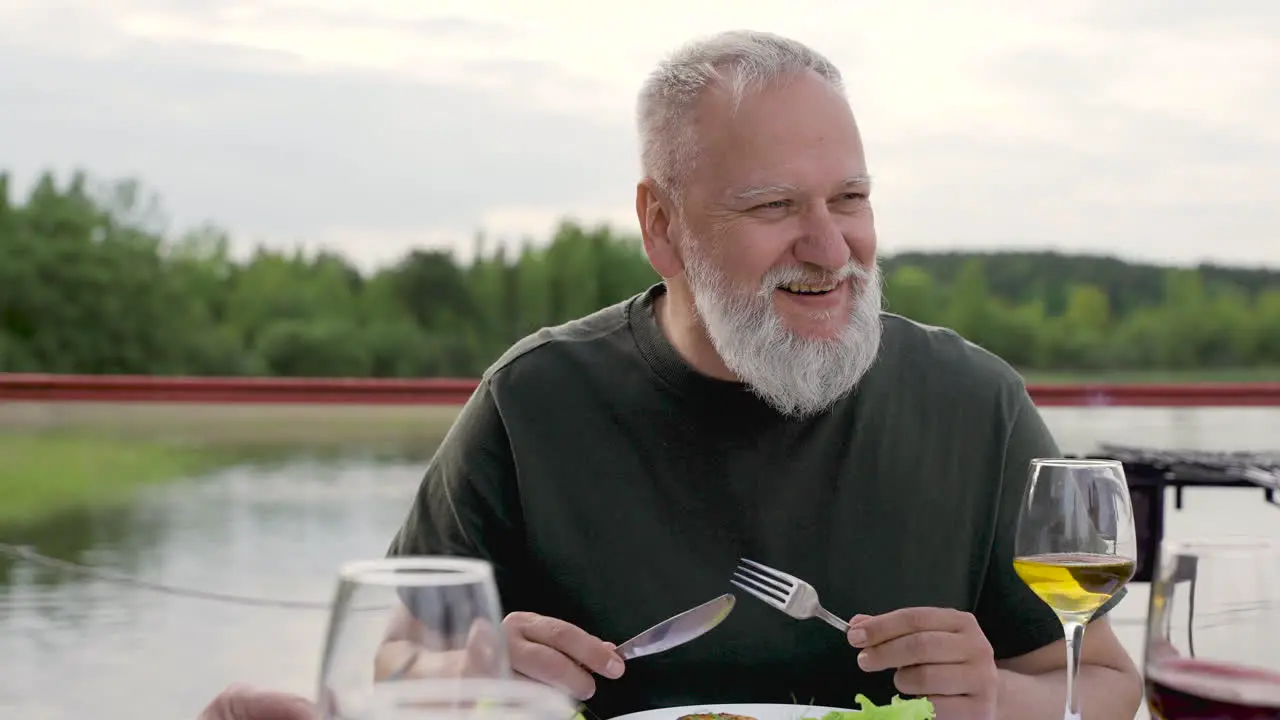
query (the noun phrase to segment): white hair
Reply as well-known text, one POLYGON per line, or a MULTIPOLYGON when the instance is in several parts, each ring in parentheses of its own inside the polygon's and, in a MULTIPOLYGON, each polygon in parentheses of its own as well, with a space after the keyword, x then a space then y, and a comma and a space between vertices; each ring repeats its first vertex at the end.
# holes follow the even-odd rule
POLYGON ((785 77, 812 70, 843 94, 844 88, 841 73, 826 57, 800 42, 771 33, 738 29, 695 40, 676 50, 654 69, 644 83, 638 97, 637 118, 643 173, 679 199, 679 190, 693 168, 699 144, 690 115, 702 91, 715 83, 728 91, 732 113, 745 96, 785 77))

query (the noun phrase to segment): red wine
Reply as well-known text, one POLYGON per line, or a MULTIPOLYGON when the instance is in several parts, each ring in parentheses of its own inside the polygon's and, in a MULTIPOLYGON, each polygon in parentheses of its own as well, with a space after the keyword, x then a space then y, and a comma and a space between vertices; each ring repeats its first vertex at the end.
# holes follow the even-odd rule
POLYGON ((1160 720, 1280 720, 1280 672, 1185 658, 1178 658, 1160 662, 1148 669, 1146 681, 1148 706, 1152 716, 1160 720))

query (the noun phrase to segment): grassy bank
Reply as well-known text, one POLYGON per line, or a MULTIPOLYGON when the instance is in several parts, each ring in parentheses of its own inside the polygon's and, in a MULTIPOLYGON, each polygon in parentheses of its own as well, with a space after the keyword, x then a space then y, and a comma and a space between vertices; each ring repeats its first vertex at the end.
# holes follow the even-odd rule
POLYGON ((258 446, 366 447, 371 445, 402 444, 434 448, 455 419, 461 406, 425 406, 322 404, 269 404, 119 403, 63 401, 57 402, 0 402, 0 434, 10 430, 23 431, 42 430, 149 440, 160 439, 192 444, 239 447, 258 446))
POLYGON ((210 469, 227 460, 227 456, 212 449, 154 441, 71 434, 12 433, 0 434, 0 525, 36 521, 55 513, 73 508, 127 502, 136 491, 148 485, 188 476, 210 469))
POLYGON ((121 404, 60 402, 56 403, 0 403, 0 526, 34 522, 65 510, 126 502, 148 485, 180 479, 235 462, 278 459, 282 457, 382 453, 416 459, 429 457, 456 417, 459 407, 260 405, 121 404))
MULTIPOLYGON (((323 455, 385 451, 416 459, 429 457, 458 414, 458 406, 248 405, 204 405, 168 403, 0 402, 0 525, 39 520, 60 510, 128 501, 137 490, 149 485, 190 476, 226 463, 291 454, 323 455)), ((1025 372, 1029 383, 1147 383, 1280 382, 1280 367, 1177 372, 1025 372)))

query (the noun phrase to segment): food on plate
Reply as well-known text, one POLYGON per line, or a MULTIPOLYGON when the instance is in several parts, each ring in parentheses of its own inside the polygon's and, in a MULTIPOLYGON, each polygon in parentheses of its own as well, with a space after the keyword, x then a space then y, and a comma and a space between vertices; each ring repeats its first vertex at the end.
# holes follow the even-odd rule
POLYGON ((706 712, 708 713, 698 713, 681 716, 676 720, 755 720, 757 719, 749 716, 726 713, 706 712))
POLYGON ((928 699, 920 698, 905 700, 895 694, 888 705, 877 706, 864 695, 859 694, 854 698, 860 707, 860 711, 842 712, 833 711, 825 714, 820 719, 806 718, 802 720, 932 720, 936 717, 934 708, 928 699))

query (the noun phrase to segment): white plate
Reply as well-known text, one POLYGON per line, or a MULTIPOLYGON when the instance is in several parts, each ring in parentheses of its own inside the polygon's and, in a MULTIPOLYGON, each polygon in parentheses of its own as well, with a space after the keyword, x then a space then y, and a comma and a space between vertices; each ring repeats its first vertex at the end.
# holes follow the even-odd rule
POLYGON ((685 715, 705 713, 724 713, 748 716, 760 720, 800 720, 807 718, 818 720, 826 713, 834 711, 839 712, 857 712, 846 708, 784 704, 711 704, 657 709, 617 716, 612 720, 674 720, 685 715))

